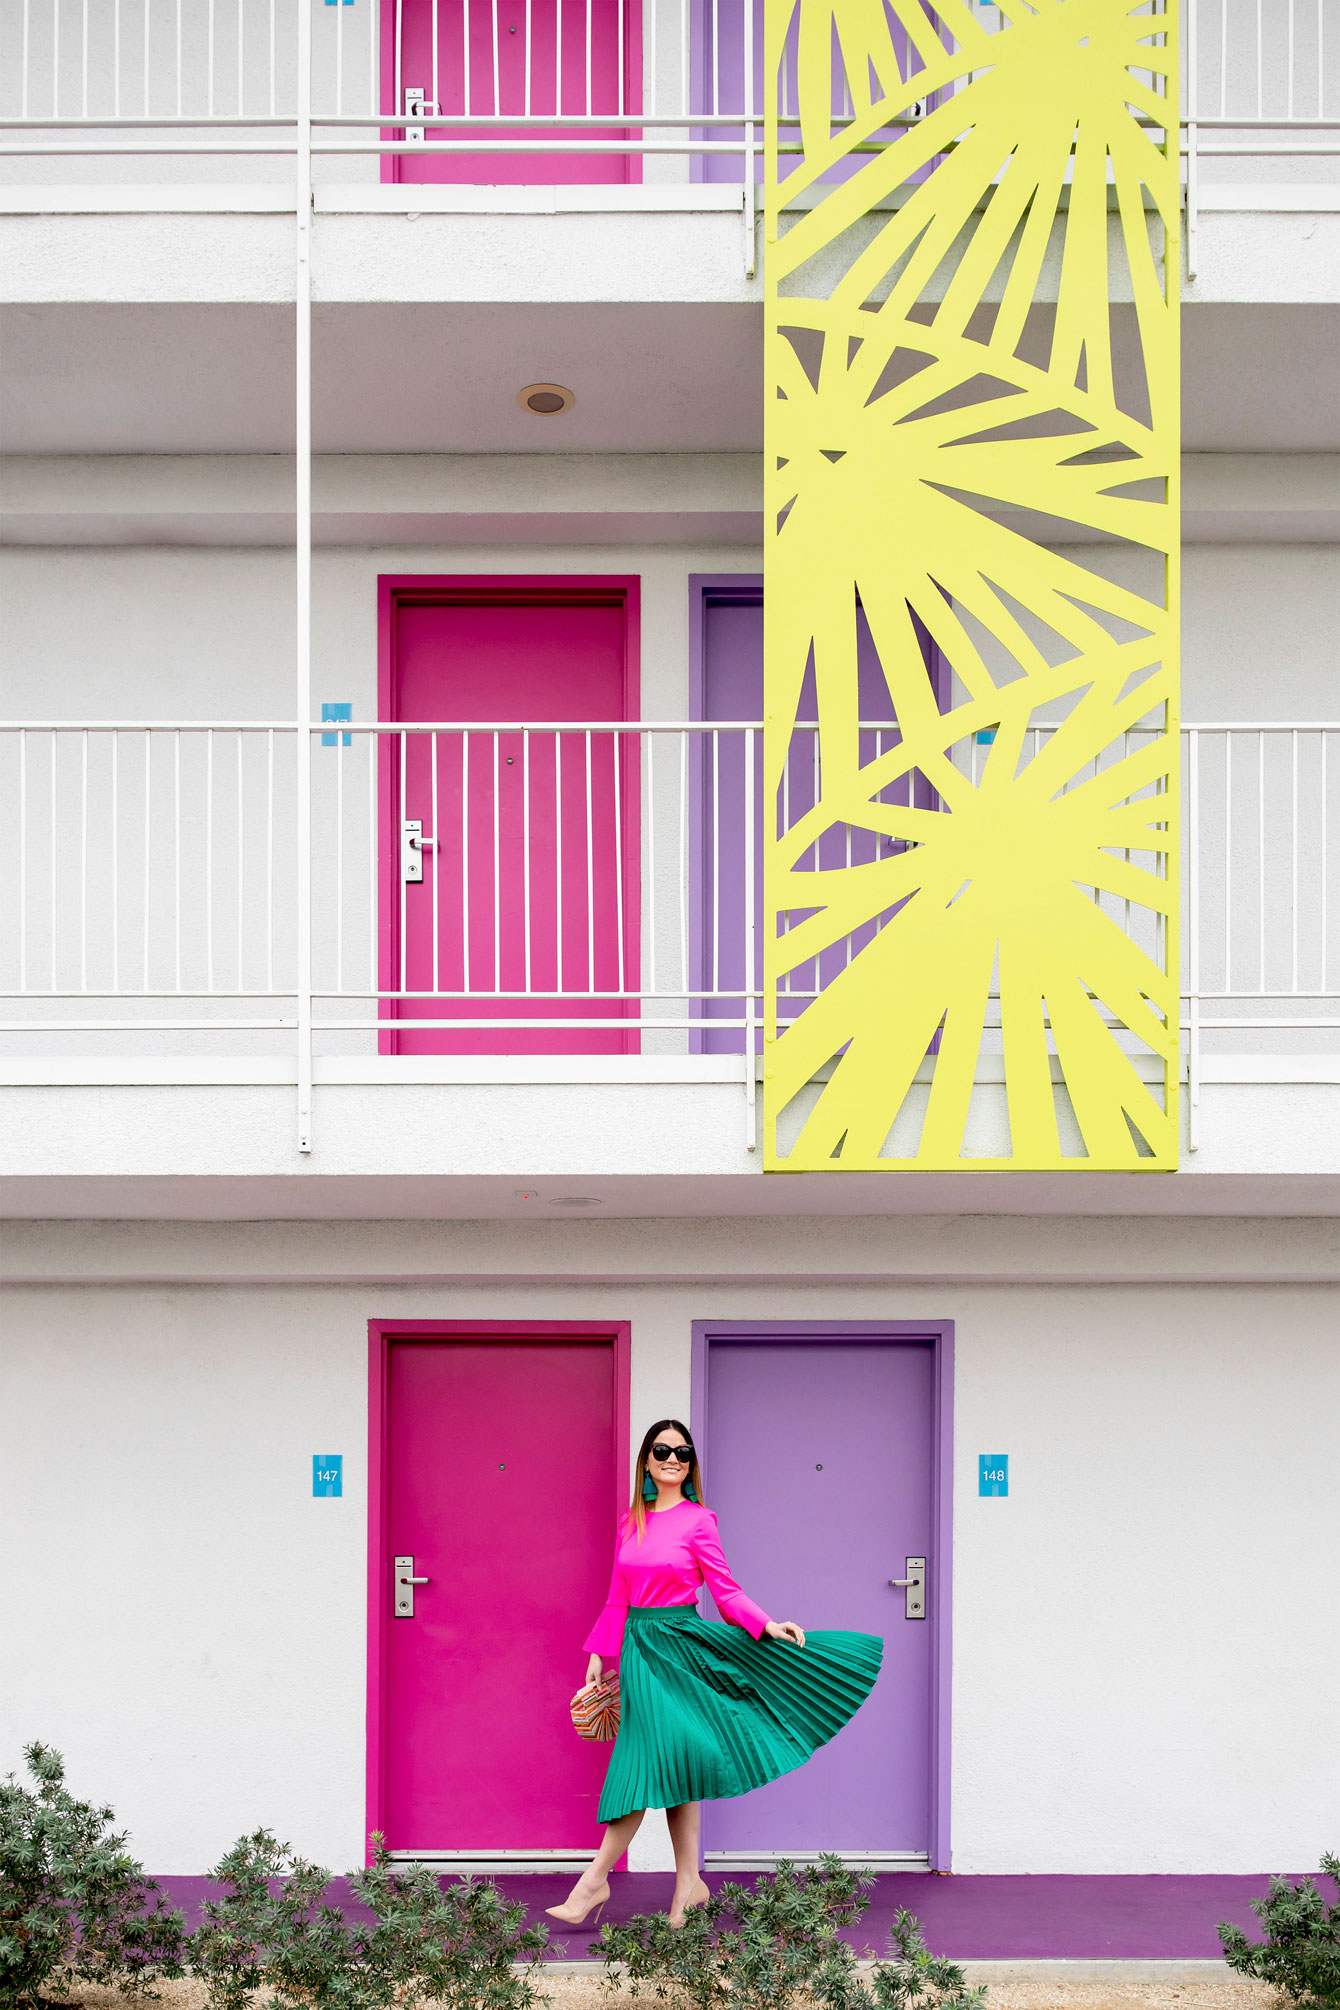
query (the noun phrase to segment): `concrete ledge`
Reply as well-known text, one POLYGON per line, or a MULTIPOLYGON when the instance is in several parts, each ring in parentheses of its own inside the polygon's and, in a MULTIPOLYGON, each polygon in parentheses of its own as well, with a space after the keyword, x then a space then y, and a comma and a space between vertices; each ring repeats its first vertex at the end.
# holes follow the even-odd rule
MULTIPOLYGON (((1240 1981, 1225 1962, 1211 1959, 1153 1960, 1135 1959, 1106 1959, 966 1960, 962 1963, 969 1986, 1030 1982, 1073 1983, 1159 1983, 1173 1985, 1240 1981)), ((604 1973, 604 1963, 592 1960, 557 1960, 545 1963, 546 1976, 593 1976, 604 1973)), ((875 1964, 862 1961, 857 1964, 860 1973, 869 1973, 875 1964)))
POLYGON ((1174 1984, 1234 1981, 1234 1973, 1224 1961, 1211 1959, 1153 1960, 1137 1959, 1060 1959, 964 1961, 963 1966, 970 1985, 1036 1981, 1061 1983, 1142 1982, 1174 1984))
MULTIPOLYGON (((861 1955, 886 1947, 895 1911, 904 1906, 916 1914, 932 1952, 963 1962, 972 1981, 1221 1982, 1231 1974, 1220 1955, 1216 1923, 1228 1918, 1254 1933, 1258 1926, 1250 1907, 1268 1891, 1268 1873, 934 1874, 923 1872, 877 1872, 864 1916, 843 1934, 861 1955)), ((673 1872, 636 1870, 613 1878, 607 1918, 618 1924, 637 1914, 666 1910, 673 1893, 673 1872)), ((507 1897, 524 1903, 529 1921, 544 1922, 544 1908, 566 1897, 572 1877, 539 1872, 527 1874, 497 1873, 494 1880, 507 1897)), ((171 1903, 182 1906, 190 1926, 213 1887, 206 1876, 169 1876, 163 1879, 171 1903)), ((547 1966, 553 1973, 592 1973, 604 1964, 569 1959, 570 1940, 547 1966)), ((331 1896, 337 1906, 351 1903, 346 1881, 336 1879, 331 1896)), ((709 1868, 708 1881, 715 1889, 724 1881, 709 1868)))

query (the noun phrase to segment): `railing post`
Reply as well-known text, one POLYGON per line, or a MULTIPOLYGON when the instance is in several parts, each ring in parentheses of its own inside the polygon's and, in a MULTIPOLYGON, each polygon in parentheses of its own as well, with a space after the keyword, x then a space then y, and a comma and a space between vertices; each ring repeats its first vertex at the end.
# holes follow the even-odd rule
POLYGON ((1197 0, 1184 0, 1186 25, 1185 65, 1187 81, 1186 146, 1186 275, 1188 284, 1194 283, 1197 275, 1198 185, 1198 65, 1197 0))
POLYGON ((312 231, 311 0, 295 0, 298 14, 297 59, 298 108, 295 153, 295 390, 296 394, 295 663, 297 898, 297 1149, 302 1155, 312 1151, 312 1031, 311 678, 311 563, 312 539, 311 456, 311 247, 312 231))
POLYGON ((746 1148, 751 1154, 757 1148, 757 1063, 755 1051, 756 1005, 755 990, 756 978, 755 781, 756 727, 746 728, 744 792, 745 885, 744 1040, 746 1110, 746 1148))
POLYGON ((755 276, 756 264, 755 135, 754 50, 754 0, 742 0, 744 20, 744 80, 745 128, 744 170, 742 199, 745 277, 751 279, 755 276))
MULTIPOLYGON (((1188 1050, 1188 1152, 1198 1151, 1198 1107, 1200 1076, 1200 987, 1198 774, 1199 734, 1193 729, 1188 735, 1188 769, 1187 814, 1188 858, 1187 893, 1189 1045, 1188 1050)), ((1231 835, 1226 831, 1225 846, 1231 841, 1231 835)))

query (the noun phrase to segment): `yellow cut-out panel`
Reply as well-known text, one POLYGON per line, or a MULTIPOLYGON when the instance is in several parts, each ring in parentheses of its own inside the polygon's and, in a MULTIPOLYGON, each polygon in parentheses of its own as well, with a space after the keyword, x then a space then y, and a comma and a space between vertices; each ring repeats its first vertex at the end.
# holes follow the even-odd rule
POLYGON ((1160 124, 1176 97, 1176 16, 1170 7, 1116 0, 870 0, 765 0, 768 115, 766 175, 765 960, 764 1164, 771 1170, 1173 1169, 1178 1142, 1177 751, 1176 655, 1179 415, 1177 135, 1160 124), (873 659, 885 725, 862 725, 873 659))

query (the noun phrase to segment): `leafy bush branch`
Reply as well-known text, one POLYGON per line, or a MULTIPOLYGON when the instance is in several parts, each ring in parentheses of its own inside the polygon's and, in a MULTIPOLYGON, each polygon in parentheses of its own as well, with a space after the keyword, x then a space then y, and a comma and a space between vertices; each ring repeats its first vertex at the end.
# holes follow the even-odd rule
POLYGON ((330 1871, 298 1857, 264 1828, 238 1841, 210 1874, 226 1888, 223 1897, 207 1902, 189 1948, 190 1967, 206 1983, 208 2010, 246 2010, 255 1991, 265 1986, 274 2010, 414 2010, 431 2000, 451 2010, 531 2010, 541 1999, 533 1974, 549 1938, 546 1929, 525 1927, 525 1905, 507 1900, 490 1882, 465 1879, 442 1888, 435 1873, 425 1864, 393 1870, 381 1836, 374 1836, 374 1862, 348 1879, 354 1910, 332 1901, 330 1871))
POLYGON ((159 1887, 126 1852, 124 1835, 112 1832, 112 1810, 76 1800, 66 1791, 61 1756, 37 1743, 25 1752, 32 1786, 0 1781, 0 2010, 21 2010, 65 1999, 76 1980, 109 1985, 129 1997, 152 1996, 155 1981, 192 1973, 204 1980, 209 2010, 249 2010, 262 1988, 276 2010, 418 2010, 430 2001, 446 2010, 533 2010, 541 1999, 534 1972, 548 1942, 547 1929, 525 1927, 525 1906, 506 1900, 492 1883, 466 1880, 443 1887, 428 1866, 393 1868, 380 1836, 374 1837, 374 1861, 347 1879, 352 1904, 337 1902, 329 1871, 297 1856, 266 1829, 239 1839, 211 1872, 223 1892, 205 1903, 198 1931, 186 1936, 181 1913, 169 1908, 159 1887))
POLYGON ((126 1836, 112 1831, 113 1810, 75 1799, 64 1785, 64 1764, 59 1754, 38 1742, 24 1749, 30 1787, 11 1774, 0 1783, 0 2009, 67 1997, 72 1983, 83 1980, 113 1987, 129 1998, 152 1996, 155 1981, 184 1974, 184 1934, 182 1913, 169 1907, 160 1887, 125 1850, 126 1836))
MULTIPOLYGON (((1267 1898, 1253 1902, 1252 1908, 1266 1929, 1266 1940, 1252 1943, 1240 1927, 1221 1921, 1218 1933, 1228 1965, 1241 1974, 1269 1983, 1302 2010, 1340 2010, 1340 1902, 1329 1906, 1312 1878, 1305 1878, 1296 1886, 1284 1877, 1274 1877, 1267 1898)), ((1320 1869, 1340 1888, 1340 1856, 1323 1852, 1320 1869)))
POLYGON ((917 1920, 903 1909, 893 1919, 889 1955, 876 1960, 868 1976, 859 1972, 857 1952, 843 1934, 866 1910, 873 1874, 848 1868, 835 1856, 823 1856, 813 1868, 780 1861, 774 1875, 750 1885, 725 1883, 706 1904, 689 1911, 680 1929, 671 1928, 665 1915, 643 1915, 603 1929, 598 1945, 605 1963, 604 1985, 636 1995, 645 1991, 668 2010, 784 2010, 802 1997, 831 2010, 975 2010, 986 1991, 967 1989, 962 1968, 928 1952, 917 1920))
MULTIPOLYGON (((25 1753, 33 1786, 0 1782, 0 2010, 20 2010, 65 1997, 76 1979, 110 1985, 129 1997, 151 1996, 156 1981, 192 1973, 204 1982, 208 2010, 255 2010, 262 1990, 269 2010, 459 2010, 534 2010, 543 2000, 537 1977, 549 1932, 525 1924, 526 1909, 486 1881, 465 1879, 443 1886, 428 1865, 394 1866, 378 1834, 372 1863, 348 1877, 346 1893, 334 1890, 330 1871, 297 1855, 266 1828, 239 1839, 210 1873, 221 1890, 202 1907, 201 1924, 193 1935, 112 1829, 112 1811, 71 1797, 59 1754, 34 1744, 25 1753)), ((867 1911, 873 1876, 826 1856, 810 1869, 783 1862, 769 1879, 726 1884, 676 1931, 661 1914, 606 1927, 598 1944, 610 1988, 648 1994, 669 2010, 787 2010, 802 1999, 817 2010, 977 2010, 986 1992, 966 1989, 962 1968, 928 1953, 918 1922, 904 1909, 894 1919, 889 1950, 864 1974, 845 1932, 867 1911)), ((1302 2010, 1340 2010, 1340 1995, 1328 1992, 1322 1963, 1302 2010)), ((1311 1922, 1314 1893, 1290 1894, 1289 1903, 1311 1922)), ((1248 1948, 1235 1966, 1263 1953, 1248 1948)))

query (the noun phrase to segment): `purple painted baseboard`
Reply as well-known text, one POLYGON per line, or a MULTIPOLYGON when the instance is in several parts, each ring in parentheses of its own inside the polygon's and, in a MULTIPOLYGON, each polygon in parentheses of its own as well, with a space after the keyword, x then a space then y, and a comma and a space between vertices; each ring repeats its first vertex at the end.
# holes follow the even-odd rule
MULTIPOLYGON (((859 1947, 884 1948, 894 1910, 906 1905, 922 1923, 931 1951, 962 1959, 1095 1958, 1187 1959, 1220 1957, 1216 1922, 1228 1918, 1260 1937, 1250 1902, 1267 1894, 1268 1875, 982 1876, 895 1873, 878 1875, 869 1910, 849 1936, 859 1947)), ((623 1920, 636 1912, 665 1909, 672 1895, 672 1878, 666 1873, 626 1873, 614 1877, 606 1919, 623 1920)), ((548 1875, 498 1877, 499 1885, 528 1906, 534 1918, 567 1894, 572 1878, 548 1875)), ((193 1927, 213 1881, 203 1877, 166 1877, 159 1880, 193 1927)), ((591 1939, 586 1932, 568 1930, 554 1954, 583 1959, 591 1939)), ((348 1892, 340 1879, 335 1896, 348 1892)))

